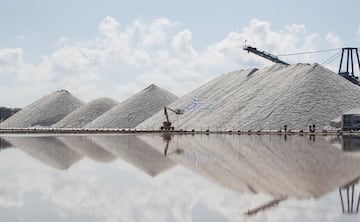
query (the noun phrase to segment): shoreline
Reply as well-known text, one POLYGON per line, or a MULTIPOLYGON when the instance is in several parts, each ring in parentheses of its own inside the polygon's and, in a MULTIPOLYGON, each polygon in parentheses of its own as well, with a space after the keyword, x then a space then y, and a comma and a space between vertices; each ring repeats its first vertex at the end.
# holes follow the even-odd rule
POLYGON ((352 136, 360 136, 360 131, 352 131, 330 130, 321 130, 314 132, 298 130, 287 131, 263 130, 201 130, 179 130, 165 131, 161 130, 129 129, 118 129, 114 128, 108 129, 93 129, 71 128, 8 128, 6 129, 0 129, 0 134, 170 134, 185 135, 203 134, 207 135, 212 134, 244 135, 298 135, 302 136, 304 135, 341 136, 345 135, 352 136))

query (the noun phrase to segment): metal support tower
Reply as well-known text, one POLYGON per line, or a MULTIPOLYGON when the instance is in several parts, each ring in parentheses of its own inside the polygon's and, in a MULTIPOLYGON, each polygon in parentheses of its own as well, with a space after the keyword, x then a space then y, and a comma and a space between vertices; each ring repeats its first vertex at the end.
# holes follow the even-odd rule
POLYGON ((342 52, 340 62, 338 74, 347 79, 353 83, 359 85, 360 87, 360 83, 358 79, 358 76, 355 75, 355 70, 354 65, 354 58, 355 60, 355 64, 357 61, 358 71, 360 71, 360 61, 359 57, 358 48, 348 47, 346 48, 342 48, 342 52))

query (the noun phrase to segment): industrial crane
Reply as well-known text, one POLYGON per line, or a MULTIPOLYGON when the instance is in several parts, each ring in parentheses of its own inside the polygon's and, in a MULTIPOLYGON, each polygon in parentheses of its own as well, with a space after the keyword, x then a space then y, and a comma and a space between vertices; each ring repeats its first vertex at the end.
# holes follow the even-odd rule
MULTIPOLYGON (((358 51, 358 48, 352 47, 345 47, 347 48, 342 48, 342 50, 339 68, 338 74, 356 85, 360 86, 359 77, 355 75, 356 64, 358 67, 359 72, 360 70, 360 59, 358 51)), ((289 63, 279 59, 277 56, 265 51, 261 51, 254 47, 246 45, 246 41, 245 39, 243 50, 253 53, 259 56, 278 64, 289 65, 289 63)), ((282 56, 293 55, 307 54, 312 53, 324 52, 331 51, 339 49, 330 49, 326 50, 322 50, 309 52, 304 52, 287 54, 283 54, 282 56)), ((335 57, 333 56, 325 62, 329 63, 338 57, 336 53, 335 57)))
POLYGON ((251 52, 268 60, 272 61, 272 62, 281 64, 285 65, 289 65, 289 64, 281 60, 276 56, 271 54, 271 53, 265 51, 261 51, 254 47, 248 46, 246 44, 246 40, 243 47, 244 50, 248 51, 248 53, 251 52))
POLYGON ((360 83, 357 75, 356 77, 355 75, 354 60, 358 67, 358 71, 360 71, 360 61, 359 57, 358 48, 348 47, 346 48, 342 48, 342 50, 339 68, 338 74, 355 84, 360 86, 360 83))
POLYGON ((161 130, 165 130, 169 131, 170 130, 174 130, 174 127, 172 127, 172 124, 169 119, 168 112, 167 110, 174 112, 177 116, 178 115, 184 114, 184 110, 182 109, 175 109, 175 110, 168 107, 164 106, 164 114, 166 118, 166 121, 164 121, 162 126, 160 128, 161 130))

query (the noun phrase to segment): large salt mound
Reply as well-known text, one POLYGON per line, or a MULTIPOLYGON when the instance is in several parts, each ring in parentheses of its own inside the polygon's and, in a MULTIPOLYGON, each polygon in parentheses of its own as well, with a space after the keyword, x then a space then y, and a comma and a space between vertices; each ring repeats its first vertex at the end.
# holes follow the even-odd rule
MULTIPOLYGON (((224 74, 186 95, 168 106, 174 108, 185 108, 185 115, 178 115, 178 122, 174 113, 169 113, 170 120, 174 122, 175 127, 198 130, 210 128, 210 130, 239 129, 251 129, 255 130, 262 129, 278 129, 286 125, 292 129, 307 129, 309 124, 316 124, 317 128, 323 128, 333 119, 345 111, 360 105, 360 87, 354 84, 333 72, 317 64, 299 64, 286 66, 277 64, 261 70, 243 70, 224 74)), ((140 128, 159 128, 164 120, 164 115, 162 110, 136 127, 140 128)))
POLYGON ((176 100, 177 96, 152 84, 148 87, 116 106, 85 126, 84 128, 132 128, 151 116, 160 110, 165 106, 176 100))
POLYGON ((22 127, 21 128, 36 126, 49 126, 57 122, 76 109, 83 105, 83 102, 71 95, 68 91, 64 90, 60 90, 52 93, 39 99, 26 107, 9 118, 5 121, 0 124, 0 128, 22 127))
POLYGON ((116 101, 109 98, 100 98, 92 101, 80 107, 55 124, 54 123, 53 127, 58 128, 80 128, 84 126, 103 114, 118 104, 116 101))

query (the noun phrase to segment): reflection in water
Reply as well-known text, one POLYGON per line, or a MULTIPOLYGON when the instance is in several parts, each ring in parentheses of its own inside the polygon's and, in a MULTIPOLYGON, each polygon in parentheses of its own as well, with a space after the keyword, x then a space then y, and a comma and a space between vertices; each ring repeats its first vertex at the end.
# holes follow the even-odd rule
POLYGON ((92 140, 102 145, 102 147, 114 155, 128 162, 142 171, 149 175, 153 177, 175 166, 175 162, 171 160, 164 157, 161 151, 155 149, 141 140, 135 135, 122 135, 118 136, 93 136, 92 140))
POLYGON ((0 137, 0 150, 10 148, 11 146, 11 144, 4 139, 0 137))
POLYGON ((159 135, 142 135, 102 135, 80 136, 42 137, 5 137, 9 143, 42 162, 57 169, 67 169, 83 157, 87 157, 97 162, 108 163, 118 158, 123 160, 139 169, 143 172, 153 177, 171 169, 178 164, 200 176, 224 188, 240 193, 265 194, 270 198, 245 207, 242 212, 248 217, 253 217, 260 213, 269 212, 293 198, 300 200, 318 199, 333 191, 339 191, 342 213, 357 213, 359 209, 360 195, 355 189, 360 176, 360 161, 359 156, 356 152, 360 144, 358 138, 350 137, 315 137, 287 136, 288 137, 275 136, 212 135, 196 135, 192 136, 167 134, 159 135))
POLYGON ((341 202, 342 212, 344 213, 351 214, 355 213, 357 214, 359 210, 360 198, 360 192, 355 192, 355 187, 358 186, 359 178, 355 179, 357 180, 352 181, 345 185, 339 188, 339 193, 341 202), (345 192, 345 197, 343 197, 343 193, 345 192), (356 203, 356 207, 355 205, 356 203))
POLYGON ((268 202, 253 209, 249 209, 246 213, 245 211, 245 215, 250 216, 252 216, 256 214, 261 211, 263 211, 272 207, 275 207, 276 206, 281 202, 287 199, 275 199, 277 200, 272 200, 268 202))
POLYGON ((360 160, 341 151, 322 137, 312 137, 308 139, 295 136, 284 138, 280 136, 199 136, 195 137, 179 136, 171 139, 169 145, 166 140, 164 142, 157 137, 141 136, 140 138, 156 147, 164 147, 162 143, 166 143, 166 152, 168 157, 208 179, 224 187, 241 192, 266 193, 271 195, 274 199, 250 210, 245 213, 251 215, 275 205, 291 196, 300 199, 318 198, 359 177, 360 173, 360 160), (179 155, 169 155, 170 152, 179 155), (183 152, 174 152, 178 150, 183 150, 183 152))
POLYGON ((65 137, 59 137, 58 139, 68 146, 70 148, 76 151, 82 155, 87 157, 95 161, 105 163, 110 162, 116 159, 117 157, 108 151, 91 139, 91 137, 81 136, 67 136, 65 137))
POLYGON ((11 143, 14 147, 18 148, 31 156, 36 159, 52 167, 59 169, 67 169, 76 162, 82 158, 82 155, 75 151, 71 149, 57 138, 53 137, 7 137, 6 140, 11 143))
POLYGON ((163 140, 166 144, 164 150, 164 156, 166 156, 168 151, 169 145, 172 135, 171 133, 164 133, 160 136, 162 136, 163 140))
POLYGON ((342 139, 342 149, 345 151, 360 151, 360 137, 350 136, 344 136, 340 139, 342 139))
POLYGON ((164 156, 166 156, 174 153, 179 154, 183 154, 184 152, 184 150, 180 149, 177 148, 177 149, 169 153, 168 154, 168 150, 170 142, 170 141, 173 135, 170 133, 165 133, 161 135, 163 138, 164 143, 165 141, 164 156))

